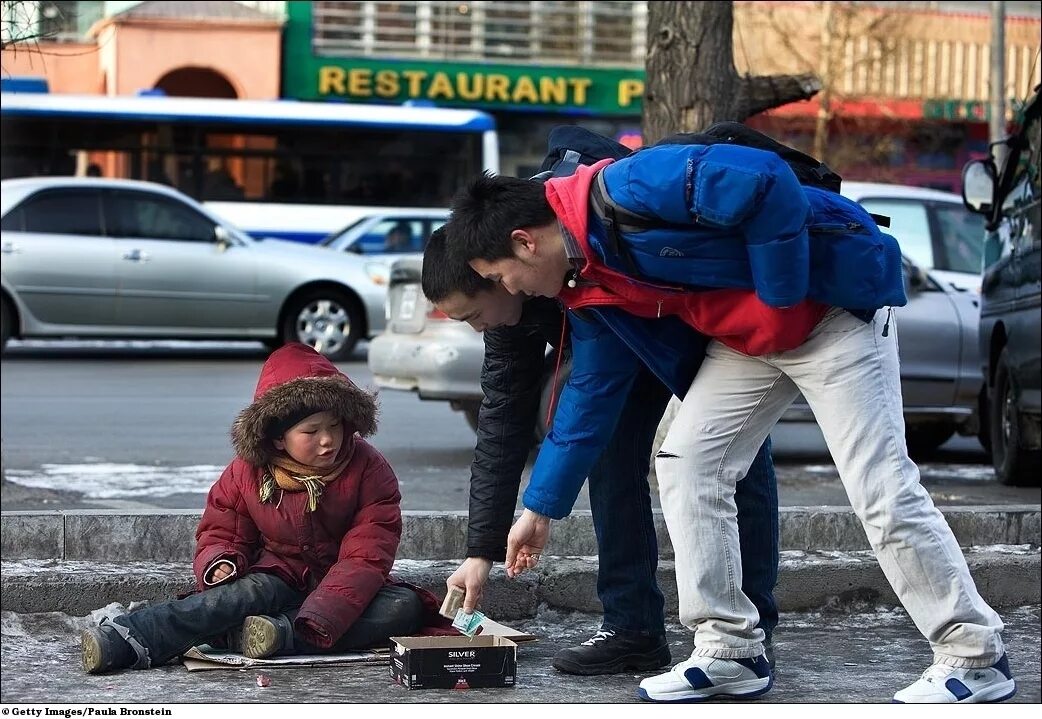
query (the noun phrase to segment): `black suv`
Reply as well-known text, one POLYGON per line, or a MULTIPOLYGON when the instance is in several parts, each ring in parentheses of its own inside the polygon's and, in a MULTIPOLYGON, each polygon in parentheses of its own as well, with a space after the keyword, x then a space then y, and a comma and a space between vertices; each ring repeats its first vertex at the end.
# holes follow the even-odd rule
POLYGON ((969 162, 963 170, 963 199, 970 210, 987 216, 983 266, 979 345, 985 383, 981 393, 981 442, 990 447, 997 477, 1004 485, 1039 485, 1041 444, 1040 399, 1042 380, 1042 280, 1040 276, 1041 223, 1040 148, 1042 141, 1040 122, 1040 96, 1039 87, 1018 114, 1016 132, 996 146, 1002 151, 1001 170, 994 158, 969 162))

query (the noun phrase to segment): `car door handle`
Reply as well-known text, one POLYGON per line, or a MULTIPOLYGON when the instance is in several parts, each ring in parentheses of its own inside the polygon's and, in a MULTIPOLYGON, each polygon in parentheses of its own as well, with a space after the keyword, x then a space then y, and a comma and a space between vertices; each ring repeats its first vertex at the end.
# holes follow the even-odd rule
POLYGON ((127 261, 138 262, 147 262, 150 260, 150 256, 146 253, 142 252, 138 249, 132 249, 123 254, 123 259, 127 261))
POLYGON ((8 255, 13 254, 21 253, 22 249, 16 246, 10 242, 5 242, 0 249, 0 253, 8 255))

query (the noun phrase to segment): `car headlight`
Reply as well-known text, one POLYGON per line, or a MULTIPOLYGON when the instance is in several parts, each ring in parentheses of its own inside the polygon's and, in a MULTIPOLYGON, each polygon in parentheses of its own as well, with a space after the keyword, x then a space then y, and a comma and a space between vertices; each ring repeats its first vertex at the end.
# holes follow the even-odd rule
POLYGON ((370 262, 365 264, 365 270, 371 281, 375 284, 381 286, 387 286, 389 283, 389 278, 390 272, 387 264, 380 262, 370 262))

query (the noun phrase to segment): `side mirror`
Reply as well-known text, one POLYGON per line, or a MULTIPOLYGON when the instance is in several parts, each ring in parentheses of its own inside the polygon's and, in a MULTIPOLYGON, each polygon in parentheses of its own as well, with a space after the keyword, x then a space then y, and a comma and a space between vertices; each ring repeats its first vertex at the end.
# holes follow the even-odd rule
POLYGON ((214 232, 214 237, 218 247, 219 251, 223 252, 230 247, 232 243, 230 234, 226 228, 221 225, 215 225, 214 232))
POLYGON ((906 264, 906 288, 909 294, 913 292, 918 292, 922 291, 928 286, 929 282, 925 273, 919 266, 912 264, 906 264))
POLYGON ((996 170, 992 160, 976 160, 968 163, 964 166, 962 173, 962 195, 965 206, 974 213, 987 215, 991 213, 995 189, 996 170))

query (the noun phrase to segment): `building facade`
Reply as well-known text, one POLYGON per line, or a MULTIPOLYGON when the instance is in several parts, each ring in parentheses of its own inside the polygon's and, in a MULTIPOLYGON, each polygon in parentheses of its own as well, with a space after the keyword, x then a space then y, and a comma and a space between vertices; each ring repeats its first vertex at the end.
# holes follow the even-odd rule
POLYGON ((5 44, 2 61, 4 77, 44 76, 51 92, 97 94, 116 96, 159 90, 171 95, 249 99, 272 99, 280 97, 279 65, 281 56, 282 3, 255 3, 259 8, 235 2, 194 1, 139 2, 49 2, 20 4, 29 8, 21 18, 5 18, 5 44), (7 42, 21 36, 31 37, 31 42, 7 42))

